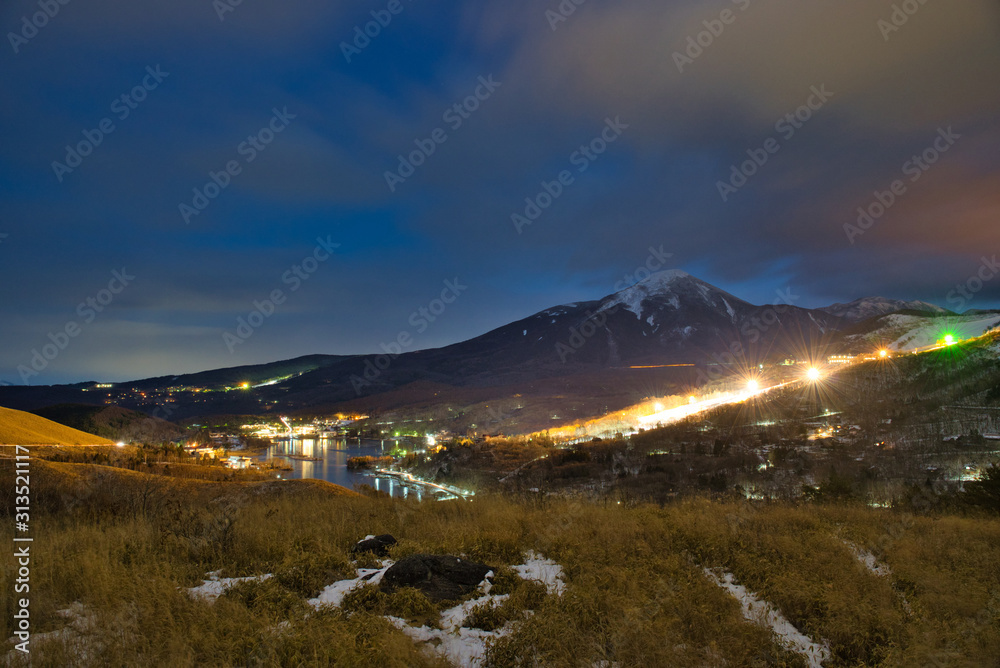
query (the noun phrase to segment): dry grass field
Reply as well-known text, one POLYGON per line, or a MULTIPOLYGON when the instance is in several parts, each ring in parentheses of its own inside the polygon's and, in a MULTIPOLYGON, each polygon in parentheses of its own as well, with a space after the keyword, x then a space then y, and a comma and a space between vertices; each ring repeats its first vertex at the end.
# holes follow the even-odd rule
POLYGON ((49 420, 26 412, 0 407, 0 445, 102 445, 113 444, 109 440, 55 423, 49 420))
MULTIPOLYGON (((487 650, 486 666, 805 666, 805 658, 787 649, 767 627, 746 621, 736 600, 705 575, 705 568, 720 569, 779 611, 798 630, 830 648, 824 666, 992 666, 1000 655, 1000 520, 994 515, 942 510, 929 503, 899 510, 850 505, 726 502, 695 498, 664 506, 566 499, 480 496, 471 501, 419 502, 356 494, 331 485, 300 481, 216 482, 153 475, 103 466, 32 461, 34 556, 32 578, 33 665, 316 666, 444 666, 380 615, 424 617, 435 607, 413 589, 405 598, 355 596, 343 608, 317 611, 305 603, 326 585, 354 574, 348 549, 367 534, 391 533, 399 539, 391 558, 419 552, 462 555, 497 568, 518 564, 531 549, 563 566, 567 587, 561 595, 513 595, 503 611, 504 619, 524 619, 487 650), (211 603, 186 593, 217 570, 221 577, 273 575, 269 580, 241 584, 211 603), (869 551, 881 571, 866 569, 855 550, 869 551), (530 618, 517 608, 532 598, 530 618)), ((10 638, 14 602, 5 594, 0 605, 0 637, 10 638)), ((13 568, 4 559, 0 591, 12 591, 13 568)), ((0 524, 0 539, 10 545, 13 521, 0 524)), ((2 491, 11 490, 10 468, 4 464, 2 491)), ((14 504, 2 497, 3 514, 14 504)))

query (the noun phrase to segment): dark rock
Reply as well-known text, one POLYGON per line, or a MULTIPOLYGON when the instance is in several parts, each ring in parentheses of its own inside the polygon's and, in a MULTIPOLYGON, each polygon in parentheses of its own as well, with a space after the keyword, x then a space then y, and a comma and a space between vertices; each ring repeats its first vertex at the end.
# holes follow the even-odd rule
POLYGON ((433 600, 454 600, 470 593, 481 583, 492 568, 483 564, 463 560, 455 556, 418 554, 405 557, 389 568, 382 578, 381 587, 388 592, 401 587, 415 587, 433 600))
POLYGON ((386 557, 390 548, 398 542, 392 535, 384 534, 359 541, 351 548, 351 555, 359 555, 366 552, 370 552, 379 557, 386 557))

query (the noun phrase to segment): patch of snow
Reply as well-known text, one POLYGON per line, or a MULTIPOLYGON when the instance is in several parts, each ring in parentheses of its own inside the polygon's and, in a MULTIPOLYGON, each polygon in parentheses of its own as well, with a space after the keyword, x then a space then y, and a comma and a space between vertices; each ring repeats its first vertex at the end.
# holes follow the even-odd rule
POLYGON ((415 642, 422 643, 431 651, 442 656, 457 666, 476 668, 482 665, 488 640, 499 638, 510 633, 512 629, 511 623, 498 630, 489 632, 478 629, 458 628, 453 631, 434 629, 426 626, 412 627, 404 620, 389 615, 387 619, 415 642))
MULTIPOLYGON (((511 633, 516 628, 517 622, 511 622, 499 629, 488 632, 463 626, 472 610, 479 605, 499 605, 509 598, 509 594, 497 595, 489 594, 493 584, 488 579, 495 574, 490 570, 478 588, 481 595, 445 610, 440 615, 439 628, 424 626, 412 626, 402 619, 386 615, 388 620, 416 643, 422 644, 429 652, 439 655, 458 666, 474 668, 481 666, 485 653, 487 642, 511 633)), ((325 605, 339 607, 349 592, 365 583, 377 584, 393 562, 385 561, 380 569, 357 569, 357 577, 336 582, 326 587, 317 598, 308 601, 315 609, 325 605)), ((524 564, 511 567, 524 579, 541 581, 550 593, 560 594, 564 590, 563 571, 560 565, 529 550, 524 564)))
POLYGON ((523 331, 522 335, 525 336, 527 335, 527 331, 526 329, 524 330, 523 331))
POLYGON ((735 317, 736 315, 735 311, 725 298, 722 298, 722 300, 731 319, 731 320, 735 321, 735 317))
POLYGON ((874 554, 850 542, 845 540, 844 543, 860 563, 871 573, 879 577, 888 577, 892 575, 892 571, 888 565, 882 564, 878 561, 874 554))
POLYGON ((250 581, 262 581, 270 578, 273 574, 266 574, 258 576, 254 576, 231 578, 219 578, 220 571, 216 571, 205 574, 210 578, 203 581, 202 585, 192 588, 186 590, 193 598, 200 598, 209 602, 213 602, 230 588, 239 583, 250 581))
POLYGON ((306 601, 315 608, 330 606, 339 607, 348 593, 365 584, 379 584, 386 571, 395 562, 389 561, 384 561, 379 569, 357 569, 355 578, 338 581, 326 586, 317 597, 306 601))
POLYGON ((520 577, 527 580, 537 580, 544 584, 550 594, 561 594, 565 588, 565 584, 563 580, 563 567, 551 559, 546 559, 532 551, 528 551, 525 564, 513 567, 520 577))
MULTIPOLYGON (((892 576, 892 569, 887 565, 879 562, 874 554, 850 542, 845 540, 844 543, 856 558, 869 572, 878 577, 888 577, 892 576)), ((900 599, 903 609, 908 613, 912 614, 912 609, 906 596, 901 592, 897 590, 897 594, 900 599)))
POLYGON ((498 638, 511 632, 515 626, 512 622, 499 629, 487 632, 482 630, 462 627, 474 607, 485 604, 497 606, 509 598, 509 595, 493 595, 489 594, 492 584, 488 578, 493 577, 493 571, 489 571, 479 587, 482 596, 464 602, 443 611, 440 616, 439 624, 440 628, 432 628, 425 625, 417 627, 409 625, 405 620, 390 616, 385 617, 416 643, 422 643, 427 650, 445 658, 458 666, 478 668, 484 658, 487 641, 498 638))
POLYGON ((646 320, 647 323, 652 326, 654 323, 654 315, 650 315, 646 320))
POLYGON ((369 540, 375 538, 375 535, 374 535, 368 534, 370 535, 366 535, 366 537, 362 540, 369 540))
MULTIPOLYGON (((88 663, 91 658, 96 658, 102 655, 104 648, 101 635, 105 630, 100 627, 94 615, 88 612, 82 603, 75 602, 65 609, 57 610, 55 614, 67 620, 68 625, 55 631, 40 633, 31 633, 29 648, 41 641, 57 641, 65 648, 66 653, 74 657, 82 664, 88 663)), ((32 666, 31 655, 15 649, 6 653, 4 666, 32 666)), ((7 641, 15 646, 21 640, 14 636, 7 641)))
POLYGON ((818 668, 832 656, 828 644, 817 644, 797 629, 776 609, 767 602, 759 599, 751 592, 741 585, 735 583, 735 578, 731 573, 715 571, 706 567, 703 570, 707 577, 719 586, 725 589, 740 602, 744 618, 760 625, 769 627, 785 647, 804 656, 810 668, 818 668))

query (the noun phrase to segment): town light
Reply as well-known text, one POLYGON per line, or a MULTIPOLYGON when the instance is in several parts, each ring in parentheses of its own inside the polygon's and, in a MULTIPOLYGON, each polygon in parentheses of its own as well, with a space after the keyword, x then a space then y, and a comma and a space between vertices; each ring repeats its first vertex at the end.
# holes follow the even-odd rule
POLYGON ((944 341, 945 345, 950 346, 956 343, 955 337, 951 334, 947 334, 946 336, 945 334, 944 341))
POLYGON ((822 374, 821 374, 820 370, 815 367, 810 367, 807 371, 807 378, 811 381, 816 381, 820 380, 822 374))
POLYGON ((752 391, 757 391, 759 388, 759 383, 755 380, 750 380, 747 385, 749 390, 752 391))
POLYGON ((888 357, 888 351, 885 349, 881 349, 878 354, 880 358, 884 358, 888 357))

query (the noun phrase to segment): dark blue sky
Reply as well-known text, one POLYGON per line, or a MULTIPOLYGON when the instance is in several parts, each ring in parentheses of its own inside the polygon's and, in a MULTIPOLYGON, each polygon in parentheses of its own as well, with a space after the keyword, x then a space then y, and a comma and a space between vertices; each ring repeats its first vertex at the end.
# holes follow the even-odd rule
POLYGON ((1000 305, 1000 277, 959 299, 955 296, 996 252, 1000 217, 1000 9, 991 1, 913 4, 915 14, 893 16, 893 2, 878 0, 802 3, 755 0, 688 2, 588 0, 563 22, 551 18, 559 2, 344 2, 247 0, 218 16, 226 0, 141 3, 122 0, 73 0, 44 18, 45 1, 11 0, 0 7, 0 86, 0 381, 22 383, 18 369, 52 343, 31 384, 97 379, 119 380, 326 353, 370 352, 408 331, 416 349, 453 343, 559 303, 602 297, 648 260, 651 246, 672 255, 662 268, 681 268, 750 301, 765 304, 789 289, 801 307, 877 294, 970 309, 1000 305), (277 289, 283 302, 239 344, 223 338, 277 289), (896 182, 899 194, 883 216, 863 232, 844 230, 896 182), (545 181, 558 196, 529 226, 512 223, 545 181), (419 143, 435 150, 391 191, 385 178, 419 143), (455 277, 467 288, 432 321, 420 315, 455 277), (376 11, 386 25, 348 60, 343 52, 376 11), (720 187, 738 163, 767 159, 739 188, 720 187), (234 172, 211 201, 195 195, 229 164, 234 172), (66 147, 101 140, 70 172, 66 147), (910 160, 926 151, 937 160, 925 170, 910 160), (328 256, 316 239, 340 245, 328 256), (208 204, 195 216, 180 205, 208 204))

